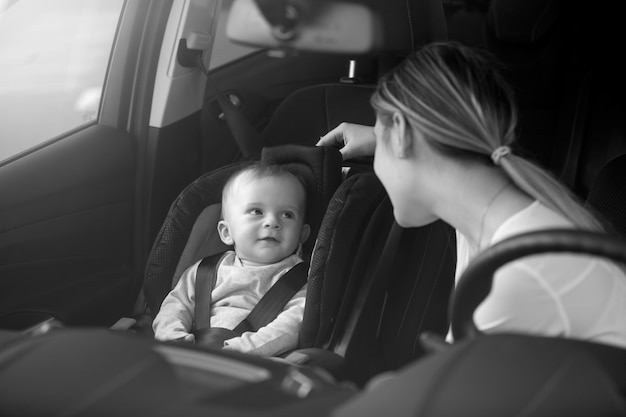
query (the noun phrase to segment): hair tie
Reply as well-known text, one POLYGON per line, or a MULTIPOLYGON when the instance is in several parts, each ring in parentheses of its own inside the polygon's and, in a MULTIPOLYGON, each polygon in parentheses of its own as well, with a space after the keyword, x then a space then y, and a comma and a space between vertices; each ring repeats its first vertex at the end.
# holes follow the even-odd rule
POLYGON ((501 158, 505 156, 510 153, 511 153, 511 148, 508 146, 500 146, 493 151, 491 155, 491 158, 494 164, 498 166, 500 163, 501 158))

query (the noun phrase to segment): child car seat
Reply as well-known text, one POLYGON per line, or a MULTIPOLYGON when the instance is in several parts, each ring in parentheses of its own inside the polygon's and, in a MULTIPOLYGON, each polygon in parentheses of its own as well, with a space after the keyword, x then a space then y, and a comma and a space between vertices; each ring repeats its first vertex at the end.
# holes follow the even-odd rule
MULTIPOLYGON (((216 234, 216 226, 221 214, 221 193, 223 185, 230 175, 249 162, 240 162, 219 169, 201 176, 184 190, 173 203, 153 245, 146 268, 144 284, 144 292, 149 313, 153 318, 159 310, 162 301, 176 283, 186 268, 200 259, 227 249, 216 234)), ((287 145, 264 149, 261 157, 262 161, 282 164, 298 173, 306 182, 308 195, 307 220, 311 228, 311 237, 303 246, 303 253, 305 260, 309 260, 315 239, 327 204, 341 180, 341 156, 337 150, 329 148, 287 145)))

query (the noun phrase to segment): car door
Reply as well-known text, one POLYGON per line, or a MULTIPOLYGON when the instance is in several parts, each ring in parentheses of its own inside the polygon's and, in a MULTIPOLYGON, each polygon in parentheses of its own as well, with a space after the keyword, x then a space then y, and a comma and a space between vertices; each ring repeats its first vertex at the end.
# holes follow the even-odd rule
POLYGON ((112 0, 77 1, 9 0, 0 3, 0 146, 0 281, 0 327, 22 329, 51 316, 69 325, 107 325, 130 313, 141 283, 142 258, 141 227, 145 182, 146 148, 151 100, 160 47, 172 1, 155 2, 112 0))

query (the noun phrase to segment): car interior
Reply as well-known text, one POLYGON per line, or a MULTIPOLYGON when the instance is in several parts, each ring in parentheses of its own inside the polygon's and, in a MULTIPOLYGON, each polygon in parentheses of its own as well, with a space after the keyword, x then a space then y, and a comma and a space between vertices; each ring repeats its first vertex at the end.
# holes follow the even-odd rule
MULTIPOLYGON (((550 0, 394 0, 378 1, 232 0, 225 31, 233 41, 250 45, 260 50, 219 68, 208 69, 203 59, 204 38, 197 34, 173 40, 180 71, 204 80, 205 89, 192 94, 201 103, 196 111, 172 123, 151 124, 146 131, 132 126, 130 121, 148 120, 151 106, 135 101, 117 110, 102 108, 118 115, 128 112, 130 126, 122 135, 116 127, 100 124, 0 166, 0 188, 12 202, 0 204, 7 225, 0 228, 0 282, 6 283, 0 303, 0 415, 154 415, 293 416, 626 415, 626 350, 588 342, 516 334, 482 334, 473 323, 473 312, 489 292, 496 268, 523 256, 543 252, 589 253, 626 263, 626 123, 624 65, 615 53, 620 25, 604 24, 604 17, 617 12, 550 0), (520 109, 520 151, 555 173, 585 205, 603 216, 613 234, 553 231, 521 236, 494 246, 473 261, 455 289, 456 231, 441 220, 420 228, 401 228, 393 218, 393 206, 373 171, 371 157, 343 161, 338 149, 314 146, 320 137, 344 121, 373 125, 375 116, 369 102, 379 77, 424 43, 450 39, 492 52, 501 61, 503 73, 516 92, 520 109), (307 301, 297 349, 272 359, 154 340, 151 324, 162 302, 186 267, 224 249, 214 225, 220 219, 221 189, 229 173, 257 159, 287 165, 306 179, 312 232, 303 253, 309 263, 307 301), (82 167, 94 181, 74 183, 68 190, 51 181, 42 187, 40 171, 55 171, 66 147, 82 157, 62 175, 72 180, 82 167), (97 212, 83 199, 84 187, 110 197, 97 212), (63 220, 63 206, 51 194, 75 201, 82 214, 63 220), (33 200, 29 188, 49 187, 48 195, 33 200), (46 218, 35 207, 44 203, 60 217, 46 218), (125 149, 135 133, 138 162, 125 149), (66 229, 64 245, 57 245, 53 230, 66 229), (84 241, 94 222, 103 231, 84 241), (393 372, 395 380, 379 385, 375 381, 393 372), (444 341, 451 328, 455 344, 444 341)), ((130 4, 127 13, 166 19, 179 2, 130 4)), ((131 44, 127 52, 154 64, 158 58, 131 44)), ((148 72, 136 88, 150 89, 159 75, 148 72)), ((158 36, 168 38, 165 28, 155 34, 145 31, 147 45, 156 44, 158 36)))

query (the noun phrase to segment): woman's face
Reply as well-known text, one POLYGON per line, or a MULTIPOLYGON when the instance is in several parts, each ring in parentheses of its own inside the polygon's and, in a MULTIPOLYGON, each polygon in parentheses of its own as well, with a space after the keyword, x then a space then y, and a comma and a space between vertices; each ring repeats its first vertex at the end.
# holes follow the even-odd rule
POLYGON ((378 117, 374 129, 376 144, 374 160, 374 171, 386 190, 394 209, 394 217, 399 225, 405 227, 417 227, 431 223, 437 219, 430 210, 426 201, 427 195, 425 188, 420 184, 420 180, 426 177, 422 172, 417 150, 412 148, 410 154, 400 157, 401 151, 390 142, 399 143, 393 135, 401 135, 404 131, 395 124, 385 125, 378 117))

